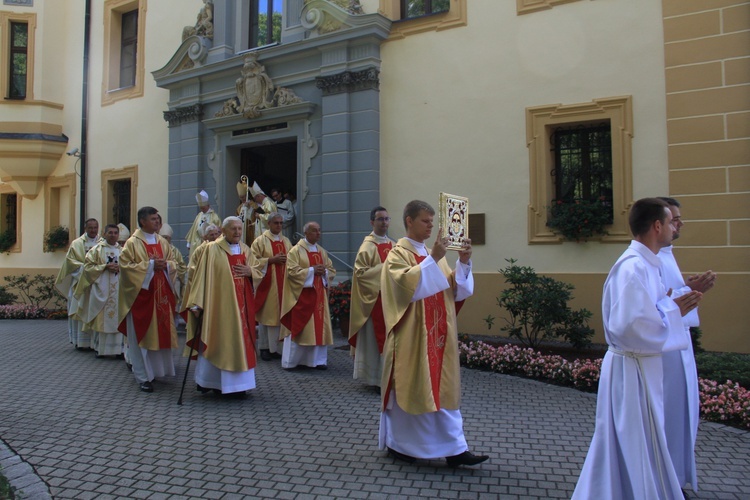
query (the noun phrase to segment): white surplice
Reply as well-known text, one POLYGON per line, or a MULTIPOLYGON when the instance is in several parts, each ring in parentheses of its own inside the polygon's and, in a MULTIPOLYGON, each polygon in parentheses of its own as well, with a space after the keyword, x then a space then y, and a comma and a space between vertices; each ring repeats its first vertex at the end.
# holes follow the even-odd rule
MULTIPOLYGON (((415 415, 405 412, 398 406, 395 391, 390 392, 387 408, 381 413, 379 431, 379 449, 390 448, 403 454, 422 459, 435 459, 458 455, 469 449, 464 435, 462 418, 460 410, 441 409, 436 412, 415 415)), ((449 288, 449 282, 434 260, 428 253, 425 244, 407 238, 420 255, 426 257, 420 264, 421 269, 420 278, 412 302, 424 299, 449 288)), ((464 264, 456 260, 456 302, 464 300, 473 294, 474 281, 470 263, 464 264)))
POLYGON ((603 360, 598 388, 595 432, 572 499, 681 499, 683 495, 667 446, 664 421, 663 375, 662 356, 664 352, 687 349, 690 341, 685 333, 679 308, 667 294, 659 274, 660 262, 659 257, 641 243, 634 240, 614 265, 604 285, 602 309, 606 341, 610 347, 603 360))
MULTIPOLYGON (((695 455, 695 445, 699 421, 699 409, 700 405, 697 370, 691 341, 685 350, 668 352, 663 354, 666 434, 668 447, 680 484, 684 486, 689 483, 694 491, 698 491, 695 455)), ((691 291, 685 283, 672 251, 673 246, 661 248, 659 255, 662 265, 661 270, 663 283, 666 289, 672 289, 672 297, 676 298, 691 291)), ((682 318, 688 339, 690 335, 690 327, 699 326, 698 308, 691 311, 682 318)))

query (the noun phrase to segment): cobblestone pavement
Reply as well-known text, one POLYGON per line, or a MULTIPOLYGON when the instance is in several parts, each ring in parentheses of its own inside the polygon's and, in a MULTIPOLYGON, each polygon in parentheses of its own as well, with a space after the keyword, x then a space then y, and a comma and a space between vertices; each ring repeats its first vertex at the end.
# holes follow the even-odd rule
MULTIPOLYGON (((97 359, 91 352, 78 352, 68 343, 65 321, 0 320, 0 438, 0 469, 26 498, 220 498, 224 499, 250 497, 285 498, 337 497, 342 498, 570 498, 588 447, 594 425, 595 395, 523 379, 462 368, 463 412, 467 440, 474 451, 491 455, 489 461, 474 468, 449 469, 442 461, 422 461, 412 465, 397 462, 377 449, 379 395, 351 378, 352 363, 345 349, 329 349, 329 370, 282 370, 278 361, 258 363, 256 388, 246 400, 229 400, 210 394, 200 395, 189 382, 182 407, 176 404, 187 359, 178 358, 178 376, 156 382, 154 394, 142 393, 122 360, 97 359)), ((701 491, 689 498, 750 498, 750 433, 701 421, 697 454, 701 491)))

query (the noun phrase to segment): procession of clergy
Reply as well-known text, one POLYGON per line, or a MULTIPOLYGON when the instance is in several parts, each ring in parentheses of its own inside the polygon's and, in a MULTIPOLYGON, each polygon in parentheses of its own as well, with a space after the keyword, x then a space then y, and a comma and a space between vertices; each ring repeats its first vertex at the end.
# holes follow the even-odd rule
MULTIPOLYGON (((187 322, 184 355, 196 359, 195 378, 197 390, 242 398, 255 386, 256 352, 265 362, 280 358, 283 370, 303 366, 323 370, 327 369, 327 349, 333 342, 327 290, 336 273, 326 250, 319 245, 322 230, 316 221, 304 224, 302 239, 291 245, 293 205, 273 189, 276 205, 256 184, 237 185, 241 201, 238 214, 221 220, 210 208, 205 191, 195 196, 201 210, 188 234, 189 264, 171 244, 171 230, 152 206, 138 210, 139 228, 128 238, 125 226, 107 225, 99 238, 97 220, 86 221, 86 233, 72 243, 57 280, 59 288, 68 295, 70 341, 77 349, 93 348, 99 356, 124 355, 142 391, 153 392, 155 378, 176 375, 171 351, 178 347, 175 323, 183 320, 187 322)), ((634 239, 612 269, 604 285, 603 312, 605 335, 609 348, 601 368, 595 433, 573 498, 682 499, 682 486, 697 487, 694 451, 698 420, 697 378, 688 328, 698 324, 696 310, 703 293, 713 287, 716 275, 710 271, 684 280, 670 251, 682 225, 677 200, 645 198, 634 203, 628 219, 634 239)), ((471 241, 466 237, 452 270, 445 258, 449 241, 439 229, 432 248, 425 246, 432 234, 435 211, 427 202, 413 200, 402 211, 406 236, 395 242, 386 235, 391 219, 384 206, 373 207, 369 217, 372 230, 358 250, 353 272, 349 341, 354 359, 354 378, 381 389, 379 447, 396 459, 407 462, 444 458, 449 466, 477 465, 490 457, 469 452, 459 407, 461 390, 456 315, 474 288, 471 241)))

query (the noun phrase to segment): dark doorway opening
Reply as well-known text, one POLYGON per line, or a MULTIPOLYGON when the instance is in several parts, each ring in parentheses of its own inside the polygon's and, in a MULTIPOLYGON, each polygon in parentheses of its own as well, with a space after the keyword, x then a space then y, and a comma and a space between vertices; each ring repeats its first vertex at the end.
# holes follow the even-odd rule
POLYGON ((255 181, 266 194, 270 195, 272 189, 276 188, 282 192, 289 191, 297 194, 297 148, 295 141, 246 148, 241 150, 240 174, 248 176, 250 186, 255 181))

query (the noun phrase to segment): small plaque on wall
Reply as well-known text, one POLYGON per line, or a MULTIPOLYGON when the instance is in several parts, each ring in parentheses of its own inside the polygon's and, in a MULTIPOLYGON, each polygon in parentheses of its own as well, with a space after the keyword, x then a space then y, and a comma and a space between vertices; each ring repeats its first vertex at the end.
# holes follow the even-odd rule
POLYGON ((24 6, 32 7, 33 5, 33 0, 3 0, 3 4, 5 5, 24 6))
POLYGON ((470 213, 468 219, 469 233, 470 231, 472 245, 484 245, 486 241, 485 230, 485 213, 470 213))

